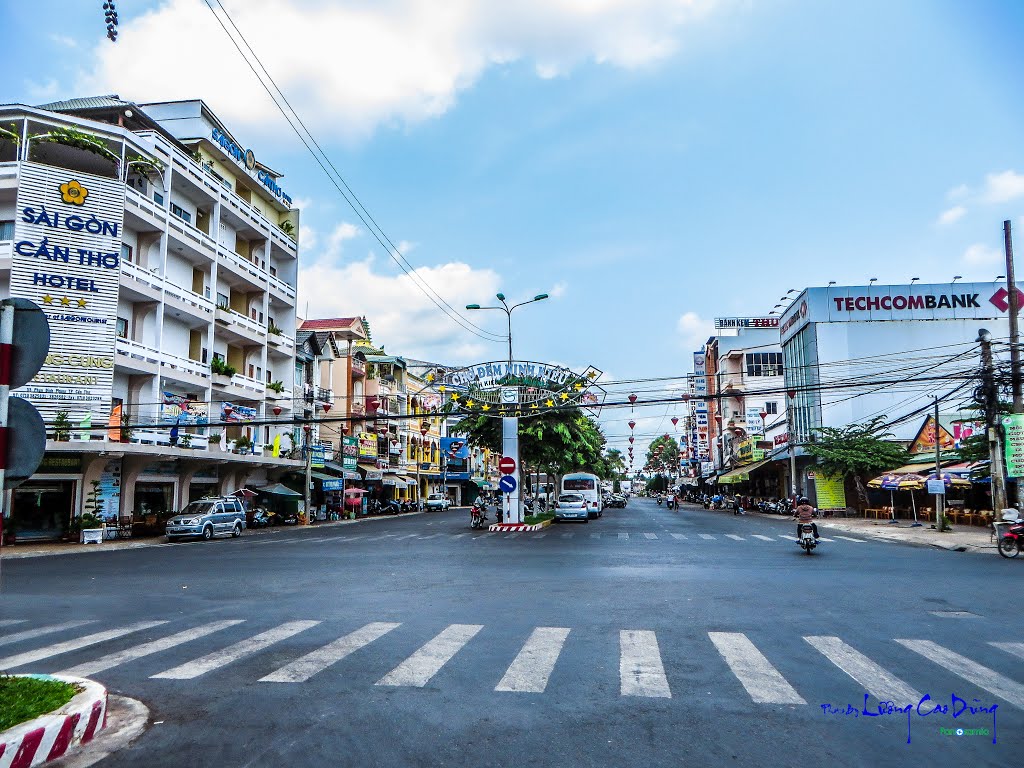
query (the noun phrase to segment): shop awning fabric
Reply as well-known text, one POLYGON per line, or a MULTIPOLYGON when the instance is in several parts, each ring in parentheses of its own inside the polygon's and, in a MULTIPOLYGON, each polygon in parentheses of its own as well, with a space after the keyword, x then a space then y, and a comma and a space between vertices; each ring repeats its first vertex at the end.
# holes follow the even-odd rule
POLYGON ((721 484, 734 484, 747 481, 751 472, 755 471, 768 464, 772 463, 773 459, 766 459, 761 461, 739 467, 729 471, 721 475, 717 478, 717 482, 721 484))
POLYGON ((284 496, 296 497, 300 497, 303 495, 288 488, 280 483, 262 487, 256 489, 261 493, 284 496))

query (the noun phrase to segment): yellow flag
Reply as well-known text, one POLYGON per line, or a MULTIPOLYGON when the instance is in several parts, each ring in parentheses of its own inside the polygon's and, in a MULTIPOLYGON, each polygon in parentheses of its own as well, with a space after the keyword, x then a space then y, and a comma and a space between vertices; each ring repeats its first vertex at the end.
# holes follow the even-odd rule
POLYGON ((273 442, 272 457, 278 458, 280 454, 280 449, 281 435, 279 434, 275 436, 273 442))

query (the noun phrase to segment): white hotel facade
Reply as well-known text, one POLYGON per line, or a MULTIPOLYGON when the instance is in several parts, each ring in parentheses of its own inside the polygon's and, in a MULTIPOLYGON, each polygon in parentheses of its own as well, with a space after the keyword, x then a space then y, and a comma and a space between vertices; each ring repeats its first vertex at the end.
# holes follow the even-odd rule
POLYGON ((140 105, 109 96, 33 106, 0 105, 0 296, 27 297, 44 308, 51 325, 50 357, 34 380, 15 393, 35 403, 51 431, 59 410, 66 412, 71 429, 49 442, 39 473, 7 497, 20 536, 52 536, 83 510, 138 523, 197 497, 270 482, 300 466, 300 461, 270 456, 275 436, 291 434, 290 415, 303 407, 301 390, 294 393, 299 214, 281 185, 281 174, 261 163, 200 100, 140 105), (228 451, 242 437, 252 440, 253 450, 241 454, 228 451), (173 425, 178 429, 178 445, 169 445, 173 425))

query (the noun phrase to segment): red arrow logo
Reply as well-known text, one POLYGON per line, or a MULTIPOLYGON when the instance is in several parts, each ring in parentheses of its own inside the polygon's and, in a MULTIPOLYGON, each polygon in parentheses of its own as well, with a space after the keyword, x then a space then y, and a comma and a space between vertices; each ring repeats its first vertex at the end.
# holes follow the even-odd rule
MULTIPOLYGON (((1009 308, 1009 293, 1005 288, 1001 288, 990 298, 990 302, 1002 312, 1007 312, 1009 308)), ((1018 309, 1024 307, 1024 291, 1018 288, 1016 290, 1018 298, 1018 309)))

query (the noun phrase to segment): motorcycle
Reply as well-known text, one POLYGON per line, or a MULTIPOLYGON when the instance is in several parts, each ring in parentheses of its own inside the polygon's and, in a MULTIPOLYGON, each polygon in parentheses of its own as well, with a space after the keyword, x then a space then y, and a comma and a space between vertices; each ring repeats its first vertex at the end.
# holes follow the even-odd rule
POLYGON ((1024 520, 1020 520, 1010 525, 1003 535, 999 537, 998 546, 998 550, 1000 555, 1006 558, 1014 558, 1018 556, 1024 548, 1024 520))
POLYGON ((663 500, 661 496, 659 495, 656 500, 658 505, 660 506, 661 505, 663 500))
POLYGON ((252 521, 247 525, 251 528, 258 528, 269 527, 272 523, 270 514, 266 511, 262 509, 257 509, 253 511, 252 521))
POLYGON ((471 528, 476 529, 480 529, 484 527, 487 520, 486 509, 484 506, 473 505, 471 509, 471 528))
POLYGON ((381 511, 384 514, 396 515, 401 513, 401 503, 397 500, 392 499, 385 503, 381 511))
POLYGON ((811 555, 813 550, 817 544, 813 534, 813 526, 807 522, 801 525, 801 534, 799 544, 806 554, 811 555))

